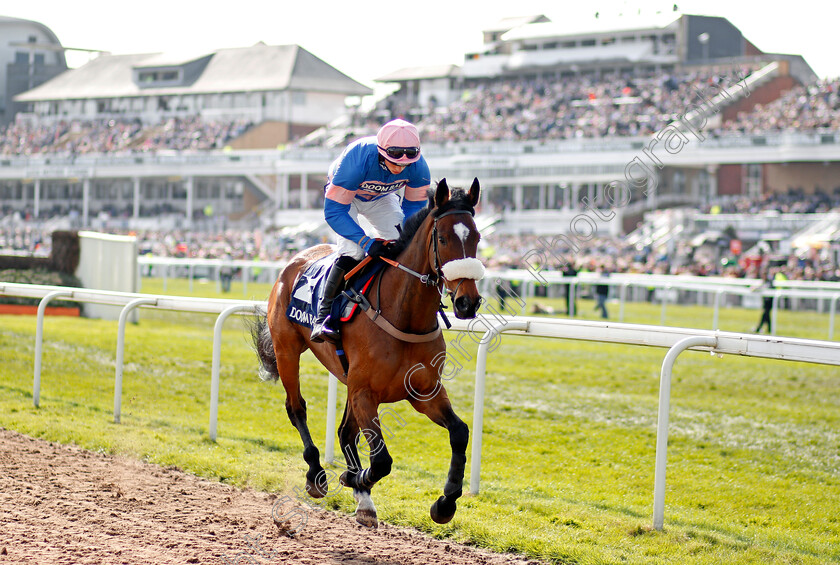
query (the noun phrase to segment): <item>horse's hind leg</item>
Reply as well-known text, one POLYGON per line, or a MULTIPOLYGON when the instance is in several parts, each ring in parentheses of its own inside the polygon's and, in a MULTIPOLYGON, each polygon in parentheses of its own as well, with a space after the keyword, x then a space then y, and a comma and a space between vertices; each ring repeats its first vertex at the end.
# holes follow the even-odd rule
POLYGON ((462 494, 462 488, 469 434, 468 426, 455 414, 445 390, 441 387, 440 391, 432 398, 428 400, 409 399, 413 407, 419 412, 424 414, 437 424, 447 429, 449 433, 452 452, 447 481, 444 487, 444 495, 431 505, 430 514, 433 521, 440 524, 444 524, 450 521, 456 512, 456 501, 462 494))
POLYGON ((277 351, 278 369, 286 394, 286 408, 288 416, 292 424, 298 431, 304 446, 303 458, 310 468, 306 474, 306 489, 309 495, 315 498, 321 498, 326 495, 328 488, 325 479, 326 475, 320 463, 320 454, 311 437, 307 422, 306 403, 300 392, 299 371, 299 357, 302 352, 285 352, 277 351))
POLYGON ((356 443, 359 432, 359 426, 352 412, 350 398, 348 397, 345 407, 344 414, 339 429, 339 442, 347 464, 347 469, 340 477, 341 484, 352 487, 354 497, 357 503, 356 520, 363 525, 374 528, 378 526, 378 520, 376 510, 371 497, 369 488, 362 488, 355 486, 357 474, 362 470, 356 443))

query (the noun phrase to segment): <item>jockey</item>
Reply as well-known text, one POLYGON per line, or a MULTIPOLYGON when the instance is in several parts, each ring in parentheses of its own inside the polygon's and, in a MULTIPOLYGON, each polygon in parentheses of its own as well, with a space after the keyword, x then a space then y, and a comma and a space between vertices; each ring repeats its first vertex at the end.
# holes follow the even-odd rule
POLYGON ((344 274, 366 255, 374 257, 388 256, 390 241, 398 238, 398 228, 405 220, 425 206, 427 191, 430 185, 430 170, 420 151, 419 135, 415 126, 401 119, 395 119, 383 125, 375 136, 364 137, 351 143, 329 168, 325 199, 325 219, 336 235, 339 257, 331 269, 325 286, 323 299, 309 339, 314 342, 321 342, 325 339, 336 340, 338 331, 329 326, 329 314, 334 299, 342 287, 344 274), (356 220, 360 214, 373 226, 375 234, 367 235, 356 220), (397 191, 405 189, 401 200, 397 191))

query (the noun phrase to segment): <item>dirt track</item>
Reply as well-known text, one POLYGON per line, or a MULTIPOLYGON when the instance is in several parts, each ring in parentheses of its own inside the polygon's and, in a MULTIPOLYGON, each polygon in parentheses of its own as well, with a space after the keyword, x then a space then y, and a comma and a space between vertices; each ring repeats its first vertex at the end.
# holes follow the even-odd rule
MULTIPOLYGON (((94 453, 76 447, 41 441, 0 428, 0 564, 151 564, 162 565, 196 563, 205 564, 243 563, 411 565, 442 564, 517 564, 536 563, 508 555, 499 555, 431 538, 415 531, 381 524, 378 530, 367 530, 357 525, 352 517, 325 511, 308 511, 308 524, 292 538, 275 526, 270 515, 276 496, 211 482, 177 471, 135 461, 94 453)), ((283 514, 293 507, 284 503, 283 514)))

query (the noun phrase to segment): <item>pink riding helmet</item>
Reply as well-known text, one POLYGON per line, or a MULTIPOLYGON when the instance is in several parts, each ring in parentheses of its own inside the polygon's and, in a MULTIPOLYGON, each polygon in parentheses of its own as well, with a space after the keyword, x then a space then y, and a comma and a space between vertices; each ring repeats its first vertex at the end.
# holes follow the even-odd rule
POLYGON ((420 141, 418 131, 414 125, 402 119, 395 119, 383 125, 377 135, 377 141, 379 153, 388 160, 396 164, 404 166, 417 161, 420 157, 420 141), (396 157, 392 154, 396 152, 400 155, 396 157), (388 155, 390 148, 392 155, 388 155), (399 151, 401 149, 410 151, 399 151))

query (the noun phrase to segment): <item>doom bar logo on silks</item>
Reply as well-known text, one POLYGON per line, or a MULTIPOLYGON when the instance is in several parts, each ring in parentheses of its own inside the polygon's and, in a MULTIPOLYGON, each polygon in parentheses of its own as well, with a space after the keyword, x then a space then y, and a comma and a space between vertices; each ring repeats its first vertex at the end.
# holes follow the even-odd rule
POLYGON ((375 181, 367 181, 363 182, 359 185, 362 190, 379 194, 385 194, 398 191, 406 185, 408 181, 407 179, 402 179, 391 183, 383 183, 375 181))

